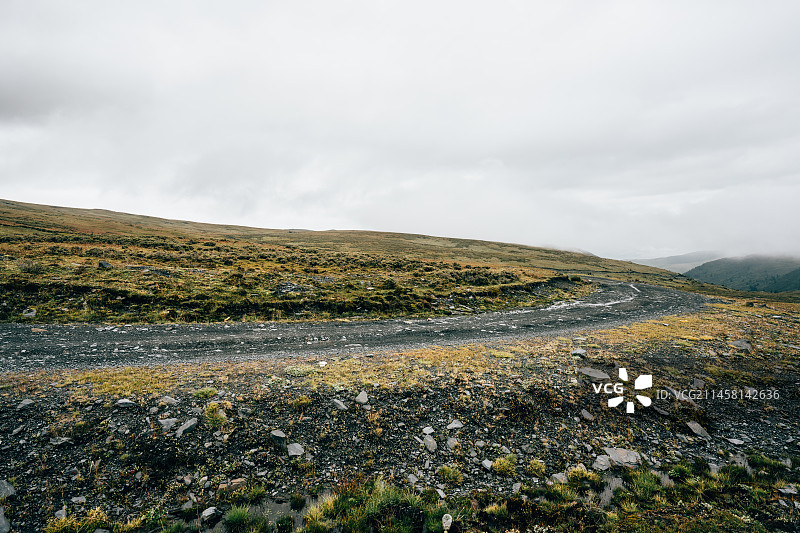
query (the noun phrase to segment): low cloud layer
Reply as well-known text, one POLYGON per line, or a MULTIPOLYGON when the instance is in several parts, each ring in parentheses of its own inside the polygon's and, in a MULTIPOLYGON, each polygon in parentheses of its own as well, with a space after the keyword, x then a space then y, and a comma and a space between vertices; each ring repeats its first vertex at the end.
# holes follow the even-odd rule
POLYGON ((709 249, 740 253, 766 252, 800 254, 800 208, 800 32, 800 4, 793 2, 367 2, 49 2, 7 1, 0 10, 0 197, 30 202, 110 209, 173 218, 277 228, 372 229, 487 239, 581 249, 609 257, 646 257, 709 249))

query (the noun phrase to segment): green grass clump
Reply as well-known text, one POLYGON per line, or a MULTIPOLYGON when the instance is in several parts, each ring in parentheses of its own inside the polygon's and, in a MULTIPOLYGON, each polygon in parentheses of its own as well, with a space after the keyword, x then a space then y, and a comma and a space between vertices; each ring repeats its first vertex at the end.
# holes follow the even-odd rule
POLYGON ((457 486, 461 484, 463 480, 463 476, 459 468, 455 466, 443 465, 437 471, 438 476, 442 479, 442 481, 448 485, 453 486, 457 486))
POLYGON ((509 454, 504 457, 499 458, 493 462, 492 469, 501 476, 510 477, 516 474, 516 468, 517 458, 515 454, 509 454))
POLYGON ((569 469, 567 473, 567 478, 569 482, 579 487, 579 490, 587 488, 598 490, 603 487, 603 481, 601 476, 597 472, 589 471, 584 468, 576 468, 569 469))
POLYGON ((290 403, 291 407, 296 410, 302 410, 308 407, 312 402, 311 398, 306 395, 301 396, 291 400, 290 403))
POLYGON ((218 394, 218 390, 214 388, 210 387, 205 387, 198 390, 194 391, 193 395, 199 399, 207 399, 217 395, 218 394))
POLYGON ((527 475, 538 478, 543 478, 545 474, 546 468, 545 463, 537 459, 532 459, 527 462, 524 470, 527 475))
POLYGON ((225 514, 224 519, 229 530, 235 533, 243 531, 249 525, 251 518, 249 505, 235 505, 225 514))
POLYGON ((217 402, 211 402, 204 408, 204 418, 209 427, 216 430, 221 428, 226 424, 228 420, 224 410, 220 406, 217 402))

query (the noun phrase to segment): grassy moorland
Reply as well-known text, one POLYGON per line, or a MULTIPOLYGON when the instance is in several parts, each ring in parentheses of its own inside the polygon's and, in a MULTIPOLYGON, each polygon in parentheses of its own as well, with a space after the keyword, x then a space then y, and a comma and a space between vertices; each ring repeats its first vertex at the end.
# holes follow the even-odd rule
POLYGON ((0 289, 3 294, 0 321, 57 323, 72 322, 199 322, 237 320, 319 319, 467 313, 546 303, 586 291, 584 284, 553 283, 588 275, 642 281, 692 290, 696 284, 681 276, 654 268, 582 254, 509 244, 402 234, 355 231, 324 231, 272 230, 183 222, 104 211, 63 208, 0 201, 0 289))

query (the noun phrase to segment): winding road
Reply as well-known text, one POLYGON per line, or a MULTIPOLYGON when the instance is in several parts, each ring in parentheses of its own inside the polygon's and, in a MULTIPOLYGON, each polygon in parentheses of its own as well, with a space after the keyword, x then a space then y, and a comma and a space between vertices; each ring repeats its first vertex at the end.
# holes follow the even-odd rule
POLYGON ((482 314, 422 319, 395 319, 375 321, 345 321, 290 323, 239 323, 101 326, 91 325, 54 325, 0 324, 0 372, 120 366, 137 366, 221 360, 237 360, 355 352, 407 349, 429 345, 452 345, 473 342, 482 343, 534 336, 556 336, 576 331, 611 327, 666 315, 690 312, 700 308, 708 301, 704 296, 648 285, 594 279, 598 290, 582 300, 560 303, 544 308, 524 308, 482 314))

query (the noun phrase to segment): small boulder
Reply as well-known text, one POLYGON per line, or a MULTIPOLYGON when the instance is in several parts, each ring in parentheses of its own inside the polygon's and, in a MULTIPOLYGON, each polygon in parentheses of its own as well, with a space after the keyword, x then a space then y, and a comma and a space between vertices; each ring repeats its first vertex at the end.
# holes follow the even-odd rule
POLYGON ((423 440, 423 443, 428 451, 430 452, 434 452, 437 448, 438 446, 436 442, 430 435, 426 435, 423 440))
POLYGON ((366 392, 367 391, 362 391, 356 396, 355 401, 360 404, 363 405, 368 403, 368 396, 366 392))
POLYGON ((11 526, 9 522, 6 518, 4 514, 4 508, 0 505, 0 533, 9 533, 11 530, 11 526))
POLYGON ((459 419, 454 419, 447 427, 448 430, 451 430, 463 428, 463 423, 458 420, 459 419))
POLYGON ((582 409, 580 414, 585 420, 589 421, 593 421, 595 417, 585 409, 582 409))
POLYGON ((422 431, 425 435, 429 435, 433 433, 434 433, 435 429, 430 426, 426 426, 422 431))
POLYGON ((604 471, 609 469, 611 465, 609 455, 598 455, 591 467, 595 470, 604 471))
POLYGON ((170 406, 174 406, 178 404, 179 400, 167 395, 166 395, 160 399, 160 402, 170 406))
POLYGON ((209 507, 203 511, 200 518, 202 522, 207 522, 211 520, 216 517, 217 511, 217 507, 209 507))
POLYGON ((550 480, 551 483, 555 483, 566 484, 568 481, 567 476, 565 472, 562 472, 551 475, 550 480))
POLYGON ((22 313, 22 316, 26 318, 33 318, 37 315, 37 310, 34 308, 27 308, 29 309, 25 309, 22 313))
POLYGON ((487 470, 487 471, 491 471, 492 470, 493 462, 487 459, 484 459, 481 464, 482 464, 483 468, 487 470))
POLYGON ((197 418, 193 417, 185 422, 184 424, 179 427, 176 433, 176 437, 180 438, 185 433, 192 430, 197 426, 198 422, 197 418))
POLYGON ((603 449, 609 458, 612 464, 633 468, 641 463, 641 455, 635 451, 622 448, 616 448, 604 447, 603 449))
POLYGON ((698 423, 694 421, 688 421, 687 426, 691 429, 693 433, 705 439, 710 439, 711 437, 707 431, 698 423))
POLYGON ((86 503, 86 497, 82 496, 77 496, 79 497, 72 497, 71 500, 72 503, 77 505, 81 505, 86 503))
POLYGON ((412 485, 415 485, 419 480, 417 476, 413 474, 409 474, 407 477, 408 482, 412 485))
POLYGON ((105 269, 109 269, 113 268, 112 264, 109 263, 105 261, 99 261, 98 264, 98 268, 105 269))
POLYGON ((127 398, 122 398, 124 399, 120 399, 116 402, 116 406, 122 408, 128 408, 132 407, 136 405, 136 403, 127 398))
POLYGON ((303 446, 298 443, 292 443, 287 446, 287 452, 289 457, 296 457, 304 455, 304 450, 303 446))
POLYGON ((752 344, 748 341, 744 339, 739 339, 728 343, 732 346, 738 349, 748 351, 752 351, 752 344))
POLYGON ((275 444, 277 446, 283 450, 286 450, 287 446, 287 438, 286 434, 282 431, 278 429, 271 431, 270 435, 272 440, 275 444))
POLYGON ((459 443, 457 439, 451 437, 447 439, 446 444, 449 450, 450 449, 454 449, 459 443))
POLYGON ((570 355, 582 358, 585 358, 587 353, 585 349, 579 348, 575 349, 573 349, 570 353, 570 355))
POLYGON ((35 403, 34 400, 30 399, 24 399, 17 405, 16 410, 21 410, 25 409, 29 407, 35 403))
POLYGON ((161 426, 163 431, 167 431, 171 430, 174 425, 178 422, 178 418, 169 418, 165 419, 159 419, 158 421, 161 426))
POLYGON ((334 399, 333 402, 336 408, 344 411, 348 409, 347 405, 342 402, 342 401, 338 399, 334 399))
POLYGON ((6 499, 12 497, 16 495, 16 490, 8 481, 4 480, 0 480, 0 499, 6 499))
POLYGON ((609 380, 610 376, 606 373, 600 370, 595 369, 588 367, 582 367, 578 368, 578 372, 585 375, 594 380, 609 380))

